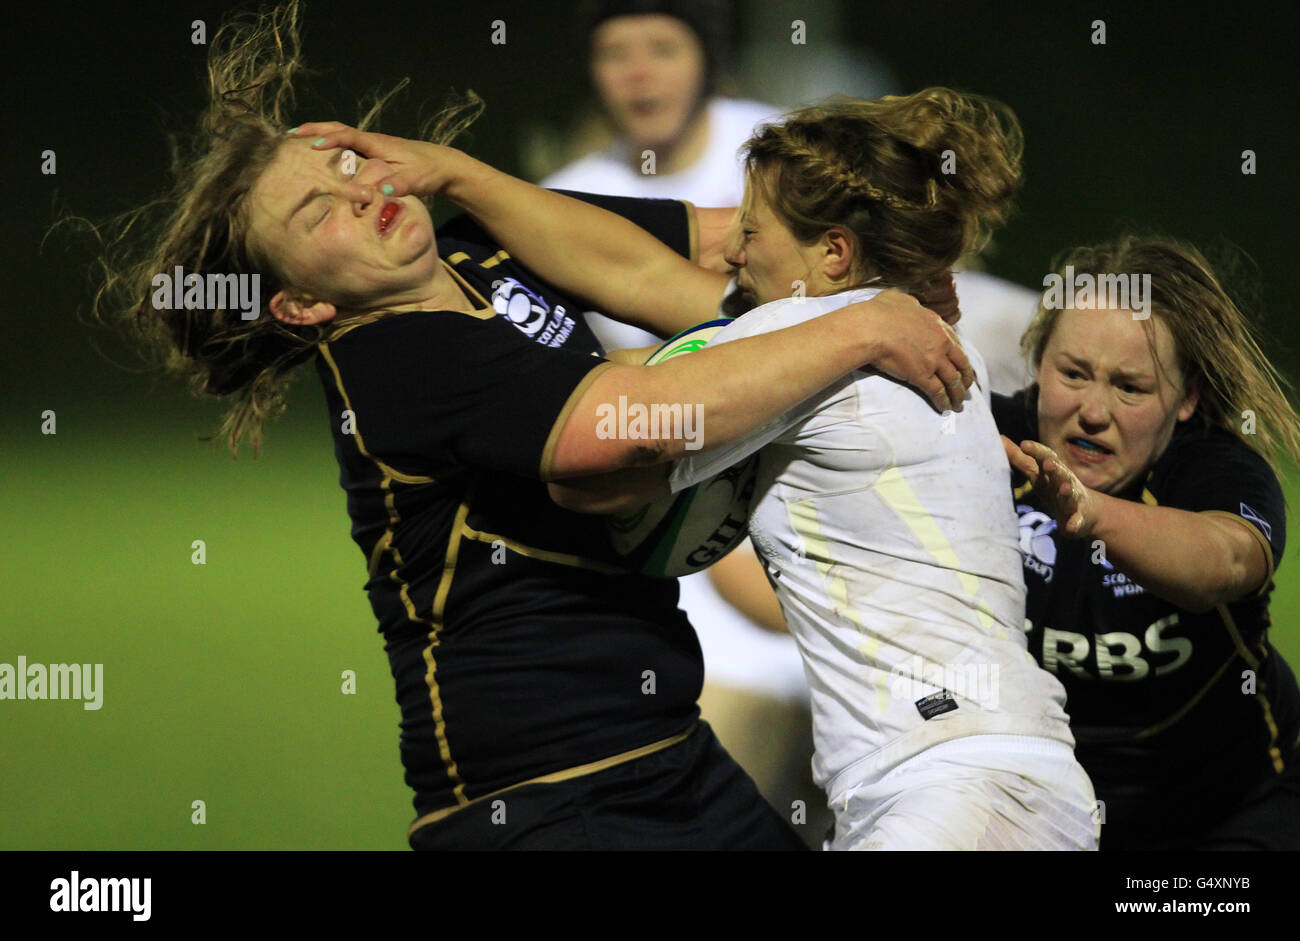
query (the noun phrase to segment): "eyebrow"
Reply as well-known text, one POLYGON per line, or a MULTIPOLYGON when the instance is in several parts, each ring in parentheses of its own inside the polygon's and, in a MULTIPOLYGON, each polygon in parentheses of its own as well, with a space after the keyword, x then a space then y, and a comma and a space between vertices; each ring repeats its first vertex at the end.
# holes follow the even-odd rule
MULTIPOLYGON (((1153 378, 1150 373, 1117 368, 1111 371, 1111 377, 1128 380, 1144 380, 1149 381, 1153 378)), ((1062 350, 1059 354, 1076 366, 1090 369, 1094 368, 1090 362, 1062 350)))
MULTIPOLYGON (((304 198, 297 203, 285 219, 285 227, 289 225, 296 214, 309 203, 319 196, 326 194, 325 191, 318 188, 313 188, 304 198)), ((340 162, 345 149, 336 149, 327 162, 327 168, 332 168, 340 162)))

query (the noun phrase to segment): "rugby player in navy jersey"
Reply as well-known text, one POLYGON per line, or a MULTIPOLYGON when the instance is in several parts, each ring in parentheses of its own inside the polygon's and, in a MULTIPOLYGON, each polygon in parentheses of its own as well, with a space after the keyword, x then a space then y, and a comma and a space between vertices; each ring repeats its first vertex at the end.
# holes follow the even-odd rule
MULTIPOLYGON (((175 372, 232 404, 222 428, 234 450, 283 407, 285 386, 297 365, 316 360, 354 535, 368 568, 367 590, 386 643, 402 718, 401 752, 417 813, 408 835, 415 848, 681 848, 802 849, 803 843, 697 718, 703 663, 692 627, 676 607, 676 585, 628 574, 613 554, 600 521, 561 510, 548 499, 546 481, 671 461, 686 449, 681 435, 646 441, 597 435, 602 404, 688 402, 705 410, 711 440, 732 441, 860 366, 871 364, 925 388, 940 410, 963 397, 970 366, 947 325, 909 296, 892 291, 811 323, 649 369, 607 361, 583 322, 581 298, 560 294, 465 219, 435 230, 422 197, 437 190, 420 172, 429 144, 370 135, 362 152, 312 146, 317 129, 295 138, 284 115, 300 59, 296 2, 223 25, 210 46, 210 99, 192 157, 178 157, 171 194, 128 217, 95 303, 99 315, 120 298, 122 321, 165 352, 175 372), (191 273, 260 277, 270 315, 248 320, 231 308, 160 308, 152 302, 154 274, 180 266, 191 273)), ((720 252, 693 207, 677 201, 605 200, 643 238, 694 258, 720 252)), ((699 307, 671 304, 673 288, 647 268, 636 279, 643 302, 618 313, 665 336, 715 314, 723 289, 699 307)), ((473 107, 447 111, 430 137, 446 141, 476 113, 473 107)))
MULTIPOLYGON (((275 226, 306 224, 300 240, 278 246, 303 288, 278 292, 269 308, 285 324, 329 322, 332 307, 310 299, 345 292, 344 279, 374 280, 387 314, 344 322, 320 345, 317 365, 325 387, 355 537, 370 565, 370 598, 385 638, 403 715, 402 755, 419 814, 408 835, 417 848, 803 848, 801 842, 697 718, 703 665, 697 639, 677 605, 676 584, 625 574, 596 517, 573 514, 549 502, 544 481, 672 460, 685 442, 605 439, 595 433, 601 402, 701 402, 713 441, 748 431, 853 367, 854 353, 815 368, 846 324, 825 324, 819 335, 787 336, 801 354, 773 344, 673 376, 604 361, 574 298, 558 293, 463 217, 434 232, 418 198, 368 198, 369 185, 392 174, 394 164, 361 158, 355 179, 340 179, 327 152, 293 139, 266 173, 251 228, 258 246, 277 238, 275 226), (294 218, 293 208, 316 189, 334 197, 329 201, 294 218), (347 243, 368 258, 353 265, 347 243)), ((681 202, 600 197, 598 201, 688 257, 691 249, 691 207, 681 202)), ((648 272, 646 322, 669 335, 676 325, 660 315, 658 279, 648 272)), ((399 162, 414 144, 374 135, 364 142, 399 162)), ((666 307, 692 323, 714 310, 666 307)), ((923 325, 942 324, 908 297, 923 325)))
POLYGON ((1022 343, 1036 370, 1037 383, 1012 398, 995 397, 995 414, 1015 469, 1031 653, 1066 686, 1077 755, 1095 785, 1103 849, 1300 849, 1300 693, 1292 670, 1268 641, 1270 592, 1285 543, 1285 506, 1275 467, 1283 453, 1300 459, 1300 422, 1242 316, 1200 252, 1171 240, 1128 238, 1072 252, 1060 264, 1073 267, 1074 279, 1115 273, 1138 292, 1149 274, 1150 296, 1128 304, 1077 309, 1041 308, 1022 343))

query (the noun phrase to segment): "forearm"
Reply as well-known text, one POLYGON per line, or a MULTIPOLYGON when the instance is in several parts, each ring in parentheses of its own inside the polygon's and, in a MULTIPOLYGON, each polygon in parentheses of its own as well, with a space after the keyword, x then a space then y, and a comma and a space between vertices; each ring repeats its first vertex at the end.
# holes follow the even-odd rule
POLYGON ((551 498, 557 505, 578 512, 602 515, 618 513, 629 513, 670 494, 668 478, 669 464, 661 464, 648 467, 636 467, 608 473, 584 477, 573 477, 548 483, 548 491, 551 498))
POLYGON ((708 568, 709 577, 715 588, 725 601, 751 620, 768 630, 780 633, 789 633, 779 600, 764 572, 762 562, 743 544, 708 568))
POLYGON ((876 355, 877 341, 855 326, 852 312, 842 309, 785 329, 710 347, 651 367, 617 366, 606 369, 592 384, 568 418, 558 440, 553 465, 555 478, 605 473, 620 468, 668 463, 702 448, 725 446, 774 420, 876 355), (649 414, 656 407, 660 410, 679 408, 684 422, 677 429, 660 427, 658 437, 631 440, 611 435, 611 415, 649 414), (691 417, 691 428, 684 425, 687 414, 691 417))
POLYGON ((474 216, 512 256, 559 288, 581 298, 607 314, 667 337, 715 315, 728 280, 726 275, 700 268, 630 221, 596 206, 537 187, 457 152, 444 195, 474 216))
POLYGON ((1150 592, 1186 610, 1200 612, 1236 600, 1259 588, 1264 576, 1259 559, 1251 559, 1249 533, 1242 539, 1233 538, 1222 526, 1239 526, 1232 522, 1222 523, 1206 515, 1168 507, 1154 507, 1093 492, 1092 497, 1097 500, 1096 523, 1091 533, 1092 549, 1100 548, 1108 562, 1150 592))

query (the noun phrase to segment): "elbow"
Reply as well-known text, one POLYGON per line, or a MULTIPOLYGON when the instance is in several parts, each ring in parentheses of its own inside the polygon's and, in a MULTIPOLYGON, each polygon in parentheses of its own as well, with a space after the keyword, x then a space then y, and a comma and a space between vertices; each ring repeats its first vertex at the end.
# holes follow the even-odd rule
POLYGON ((605 493, 582 490, 559 483, 553 482, 547 485, 551 500, 560 507, 573 512, 596 515, 622 514, 631 512, 645 505, 645 501, 635 495, 605 493))
POLYGON ((1211 585, 1203 584, 1197 588, 1186 590, 1183 596, 1176 601, 1180 608, 1194 614, 1203 614, 1213 611, 1222 605, 1234 602, 1246 596, 1249 592, 1243 589, 1245 571, 1238 571, 1234 567, 1219 583, 1211 585))

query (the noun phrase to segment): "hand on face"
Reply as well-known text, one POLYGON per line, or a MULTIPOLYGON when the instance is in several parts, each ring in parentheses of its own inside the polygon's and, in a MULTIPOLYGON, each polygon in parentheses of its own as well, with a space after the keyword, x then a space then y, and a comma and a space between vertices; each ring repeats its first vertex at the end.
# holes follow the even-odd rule
POLYGON ((319 323, 335 316, 339 308, 363 310, 416 301, 437 270, 436 244, 428 212, 419 199, 379 196, 380 180, 393 177, 393 168, 381 159, 365 160, 352 151, 312 149, 306 141, 290 138, 283 144, 248 196, 250 243, 289 287, 272 298, 268 305, 274 315, 289 323, 319 323))
POLYGON ((294 129, 288 136, 313 140, 312 147, 320 152, 346 147, 366 158, 387 165, 388 172, 370 174, 366 184, 374 193, 395 199, 408 195, 427 196, 438 195, 451 179, 449 169, 452 158, 460 152, 445 146, 365 131, 337 122, 308 122, 294 129))

